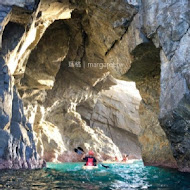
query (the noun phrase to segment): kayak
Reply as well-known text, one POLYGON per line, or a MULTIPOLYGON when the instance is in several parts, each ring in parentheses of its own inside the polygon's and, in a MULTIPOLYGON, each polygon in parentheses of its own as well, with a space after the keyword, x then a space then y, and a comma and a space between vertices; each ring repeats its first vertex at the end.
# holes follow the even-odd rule
POLYGON ((84 164, 83 169, 87 170, 98 169, 98 166, 85 166, 84 164))

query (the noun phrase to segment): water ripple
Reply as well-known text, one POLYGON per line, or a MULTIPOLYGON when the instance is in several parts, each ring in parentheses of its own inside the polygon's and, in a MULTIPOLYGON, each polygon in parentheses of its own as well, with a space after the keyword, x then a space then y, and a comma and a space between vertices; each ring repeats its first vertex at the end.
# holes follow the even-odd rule
POLYGON ((92 190, 125 190, 144 189, 173 190, 186 190, 190 189, 190 185, 189 181, 190 177, 190 174, 182 173, 175 170, 166 169, 153 167, 144 167, 142 162, 137 162, 133 164, 109 164, 110 168, 107 169, 99 165, 99 168, 94 170, 88 171, 82 169, 83 163, 68 163, 58 164, 48 163, 47 169, 27 171, 29 170, 0 170, 0 189, 7 190, 11 189, 28 190, 50 190, 54 189, 81 190, 85 189, 92 190))

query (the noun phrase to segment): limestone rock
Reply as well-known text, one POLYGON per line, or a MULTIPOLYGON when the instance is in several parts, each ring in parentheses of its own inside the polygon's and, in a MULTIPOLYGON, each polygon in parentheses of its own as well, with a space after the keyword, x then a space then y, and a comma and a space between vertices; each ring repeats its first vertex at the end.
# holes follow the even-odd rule
POLYGON ((143 1, 144 7, 143 7, 146 11, 144 19, 144 28, 149 37, 154 38, 157 44, 162 48, 161 55, 161 84, 160 107, 160 119, 161 125, 167 136, 171 144, 173 154, 177 162, 178 166, 181 171, 189 171, 189 163, 182 160, 188 160, 189 155, 187 146, 186 135, 188 136, 188 132, 184 134, 184 132, 176 134, 176 125, 180 126, 182 132, 184 128, 188 131, 189 125, 188 119, 186 117, 189 113, 186 105, 182 110, 183 104, 188 105, 189 87, 189 72, 187 68, 189 67, 189 53, 188 55, 189 47, 189 18, 189 1, 185 0, 186 1, 175 1, 159 2, 143 1), (178 151, 182 149, 179 147, 183 147, 186 151, 178 151), (175 140, 171 137, 175 136, 175 140), (179 116, 184 119, 179 119, 179 116))
POLYGON ((164 54, 162 52, 162 69, 163 73, 161 76, 161 85, 162 89, 161 93, 160 104, 161 108, 160 119, 162 126, 169 138, 171 142, 173 148, 174 154, 182 171, 189 171, 189 165, 188 158, 189 160, 188 147, 188 141, 187 139, 189 135, 188 128, 189 130, 189 97, 190 93, 189 84, 189 75, 190 77, 189 68, 190 65, 189 60, 189 39, 190 34, 188 29, 187 34, 181 39, 179 47, 176 51, 171 61, 168 61, 164 54), (175 132, 180 130, 177 128, 180 127, 181 132, 175 132), (178 137, 176 139, 176 133, 178 137), (175 139, 172 137, 175 136, 175 139), (183 57, 180 55, 184 55, 183 57), (167 73, 167 75, 164 74, 167 73))
POLYGON ((114 46, 107 56, 107 60, 111 59, 118 63, 120 67, 112 69, 112 74, 125 80, 135 81, 140 92, 142 99, 140 106, 139 112, 140 118, 140 124, 141 130, 139 135, 138 133, 138 138, 141 145, 142 151, 142 157, 146 165, 159 165, 173 167, 177 167, 175 160, 173 157, 170 145, 163 130, 162 130, 158 120, 159 108, 159 101, 160 87, 159 89, 160 62, 159 53, 160 49, 155 47, 153 43, 149 40, 143 32, 142 28, 143 26, 142 14, 140 11, 134 18, 127 31, 122 38, 119 43, 114 46), (128 65, 127 69, 122 69, 120 62, 123 62, 125 66, 128 65), (122 76, 120 75, 126 72, 127 72, 125 76, 120 77, 122 76), (161 156, 157 156, 158 151, 161 156))
POLYGON ((33 52, 32 52, 27 64, 27 68, 25 72, 24 78, 21 80, 22 86, 22 90, 25 85, 26 87, 24 88, 34 88, 45 89, 52 88, 54 84, 55 78, 56 75, 60 67, 61 61, 63 61, 66 56, 68 51, 68 47, 69 37, 67 33, 67 31, 64 27, 64 23, 56 22, 55 23, 51 25, 45 33, 41 40, 33 52), (38 63, 36 64, 33 63, 38 63))
POLYGON ((117 41, 111 51, 108 52, 105 59, 106 63, 108 63, 108 67, 110 65, 108 68, 114 76, 119 78, 119 77, 127 72, 130 68, 133 61, 133 57, 131 54, 134 49, 139 45, 143 43, 147 43, 149 41, 148 40, 141 30, 142 24, 142 19, 140 14, 139 13, 135 15, 126 32, 119 41, 117 41))
POLYGON ((73 151, 74 148, 80 146, 87 150, 91 147, 97 152, 97 156, 101 159, 106 156, 111 157, 116 154, 121 158, 121 154, 117 146, 112 142, 110 138, 105 135, 104 132, 99 129, 93 129, 89 126, 86 123, 76 111, 76 107, 79 103, 87 101, 88 97, 93 97, 96 93, 90 86, 83 81, 78 79, 73 78, 73 72, 63 71, 60 70, 57 76, 57 79, 55 85, 51 91, 47 95, 45 105, 46 113, 43 119, 47 121, 40 124, 37 122, 35 122, 34 129, 37 134, 38 148, 42 151, 41 155, 45 158, 56 161, 76 160, 73 156, 69 159, 65 155, 66 151, 67 152, 73 151), (53 132, 56 135, 51 136, 53 132), (62 88, 59 88, 61 84, 62 88), (80 96, 77 95, 80 93, 80 96))
MULTIPOLYGON (((66 155, 71 155, 74 161, 72 150, 79 145, 86 150, 93 148, 101 159, 128 152, 140 158, 140 146, 143 160, 146 165, 157 165, 173 167, 177 167, 182 171, 189 171, 189 96, 190 79, 189 66, 189 0, 171 1, 131 0, 111 1, 105 0, 71 1, 45 0, 38 1, 26 0, 19 0, 9 1, 0 1, 0 35, 2 39, 0 58, 0 110, 1 130, 0 135, 4 135, 1 141, 0 159, 0 168, 37 168, 43 165, 36 151, 35 141, 40 156, 50 160, 59 161, 70 161, 66 155), (130 83, 114 81, 113 76, 120 79, 135 82, 140 94, 133 97, 125 87, 130 83), (139 107, 140 95, 142 99, 139 107)), ((132 85, 132 92, 138 92, 132 85)))

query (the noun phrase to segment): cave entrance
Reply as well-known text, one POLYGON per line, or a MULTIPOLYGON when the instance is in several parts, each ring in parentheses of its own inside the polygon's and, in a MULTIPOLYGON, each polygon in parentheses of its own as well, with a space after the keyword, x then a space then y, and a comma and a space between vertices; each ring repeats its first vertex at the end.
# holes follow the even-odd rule
MULTIPOLYGON (((94 104, 92 99, 78 105, 76 111, 81 114, 82 119, 95 131, 99 131, 106 135, 105 136, 109 138, 114 145, 116 145, 122 155, 128 154, 130 159, 141 159, 141 154, 140 145, 138 140, 138 136, 140 133, 140 121, 138 111, 139 106, 141 99, 140 95, 136 87, 134 82, 130 82, 118 80, 116 80, 116 84, 108 89, 106 90, 102 90, 97 98, 94 104)), ((113 152, 113 156, 117 156, 117 154, 113 152)), ((107 145, 108 149, 111 147, 107 145)), ((104 146, 106 150, 106 145, 104 145, 104 146)), ((121 159, 120 155, 118 159, 121 159)))
POLYGON ((106 70, 97 68, 69 67, 69 62, 95 62, 99 63, 103 60, 106 53, 102 53, 102 49, 107 49, 103 46, 98 48, 99 44, 95 43, 96 39, 84 25, 89 22, 84 13, 75 11, 70 21, 56 21, 47 29, 37 46, 32 52, 27 62, 25 74, 21 81, 22 88, 21 88, 23 100, 25 104, 25 113, 31 118, 29 118, 37 135, 37 147, 39 154, 48 161, 65 161, 74 155, 73 149, 79 146, 86 151, 91 148, 95 150, 103 159, 116 156, 118 153, 121 159, 122 154, 128 154, 133 158, 141 158, 141 148, 143 158, 147 164, 155 162, 156 157, 160 157, 160 153, 164 150, 162 146, 168 147, 165 135, 160 126, 158 121, 160 88, 160 65, 159 50, 151 42, 139 45, 133 51, 134 60, 130 70, 122 77, 122 81, 116 80, 115 82, 112 77, 106 74, 106 70), (80 18, 78 15, 84 14, 80 18))
POLYGON ((135 48, 132 52, 134 59, 130 69, 123 77, 126 80, 135 81, 137 88, 139 91, 142 98, 139 109, 141 132, 138 137, 140 144, 141 144, 142 156, 145 165, 157 165, 168 166, 168 164, 174 162, 173 156, 171 150, 170 144, 165 134, 165 133, 161 127, 158 119, 160 111, 159 105, 160 93, 160 76, 161 72, 160 65, 161 61, 160 60, 160 49, 155 47, 155 45, 151 42, 141 44, 135 48))
MULTIPOLYGON (((31 53, 27 63, 24 77, 21 80, 21 87, 19 91, 23 98, 25 109, 25 113, 33 125, 33 128, 36 134, 36 139, 37 149, 40 155, 48 161, 76 161, 73 149, 77 147, 81 147, 86 151, 92 148, 101 158, 106 159, 117 156, 122 160, 122 154, 127 154, 132 158, 141 158, 141 152, 138 137, 140 130, 139 126, 140 120, 136 118, 139 110, 135 108, 140 100, 140 96, 133 82, 120 81, 114 82, 113 77, 103 74, 107 72, 98 68, 76 68, 69 67, 69 61, 76 63, 76 61, 86 61, 92 56, 85 52, 94 46, 94 42, 90 40, 81 24, 81 18, 76 17, 76 11, 73 19, 66 21, 55 21, 46 31, 36 47, 31 53), (132 93, 137 93, 136 98, 132 93), (44 82, 46 81, 53 81, 50 83, 44 82), (126 102, 127 98, 131 101, 126 102), (129 89, 133 89, 131 93, 129 89), (126 112, 130 112, 129 116, 126 112), (109 89, 114 84, 113 88, 109 89), (103 88, 105 91, 101 92, 103 88), (123 100, 126 104, 124 106, 123 100)), ((97 61, 93 56, 93 62, 100 61, 100 52, 98 57, 96 53, 97 61)))
POLYGON ((128 154, 130 159, 137 158, 141 158, 141 151, 138 137, 140 133, 140 120, 138 115, 139 103, 141 98, 134 82, 129 82, 116 80, 111 76, 107 74, 107 70, 94 67, 69 67, 69 62, 77 63, 79 61, 88 63, 100 63, 104 60, 105 52, 103 55, 100 44, 95 43, 95 39, 89 37, 89 33, 84 26, 89 19, 81 20, 87 15, 79 16, 82 12, 74 11, 71 20, 63 21, 56 21, 48 27, 46 31, 36 47, 29 56, 24 76, 21 80, 21 87, 18 87, 24 103, 25 109, 25 113, 33 125, 36 136, 37 152, 47 161, 75 161, 76 154, 73 150, 77 147, 81 147, 86 151, 90 149, 94 150, 101 159, 109 159, 118 156, 120 161, 122 158, 122 154, 128 154))

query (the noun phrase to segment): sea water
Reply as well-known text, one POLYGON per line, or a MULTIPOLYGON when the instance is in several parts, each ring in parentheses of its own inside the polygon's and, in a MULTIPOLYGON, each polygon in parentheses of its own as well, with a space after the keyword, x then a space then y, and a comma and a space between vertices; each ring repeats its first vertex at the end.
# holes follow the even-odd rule
POLYGON ((0 171, 0 189, 7 190, 5 189, 34 190, 44 190, 61 189, 65 189, 72 190, 70 189, 82 190, 84 189, 89 190, 131 190, 136 189, 179 190, 190 190, 190 174, 186 173, 182 173, 172 169, 167 169, 155 167, 144 167, 143 163, 138 161, 132 164, 103 164, 109 166, 109 168, 105 168, 100 163, 98 169, 90 170, 86 170, 82 169, 83 163, 64 163, 60 164, 50 163, 47 164, 47 168, 39 170, 30 170, 32 171, 24 170, 4 170, 0 171))

